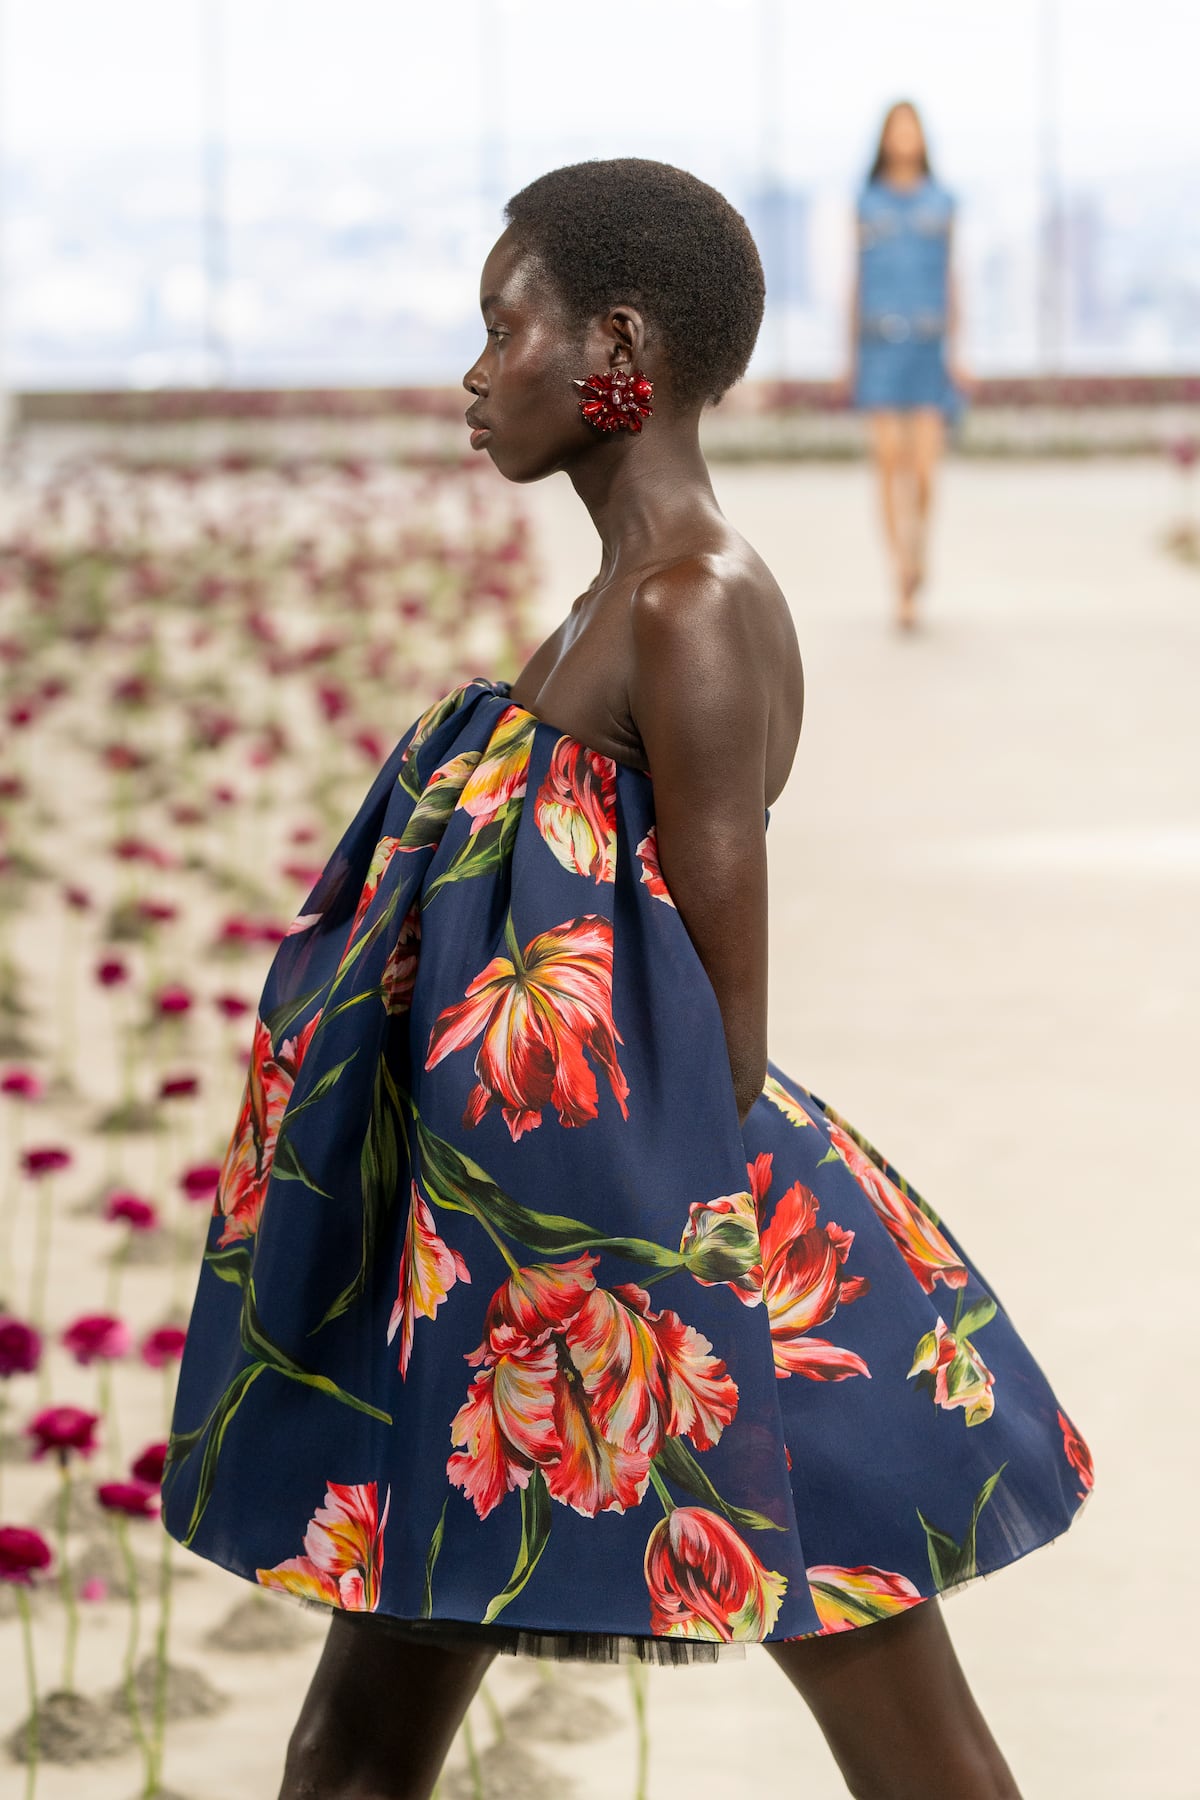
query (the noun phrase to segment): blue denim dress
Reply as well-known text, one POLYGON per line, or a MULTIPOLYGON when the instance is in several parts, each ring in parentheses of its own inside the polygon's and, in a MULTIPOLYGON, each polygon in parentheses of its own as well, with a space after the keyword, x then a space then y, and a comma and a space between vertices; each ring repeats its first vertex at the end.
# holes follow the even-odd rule
POLYGON ((868 182, 859 194, 856 211, 859 252, 859 332, 854 403, 861 410, 936 407, 953 422, 965 404, 947 369, 945 357, 950 235, 956 208, 954 196, 929 177, 910 190, 899 190, 881 181, 868 182))

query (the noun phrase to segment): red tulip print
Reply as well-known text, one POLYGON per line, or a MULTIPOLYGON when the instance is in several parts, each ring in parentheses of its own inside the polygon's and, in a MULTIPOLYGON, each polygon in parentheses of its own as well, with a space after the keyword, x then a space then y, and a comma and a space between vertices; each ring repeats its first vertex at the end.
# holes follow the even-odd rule
POLYGON ((943 1410, 963 1409, 966 1426, 973 1426, 990 1418, 994 1410, 994 1378, 965 1330, 957 1332, 948 1328, 939 1315, 933 1329, 924 1335, 917 1344, 908 1377, 922 1376, 932 1391, 935 1404, 943 1410))
POLYGON ((616 861, 616 773, 614 761, 564 735, 556 741, 547 771, 534 802, 534 818, 539 834, 560 863, 570 872, 594 879, 597 883, 614 881, 616 861))
MULTIPOLYGON (((777 1379, 799 1374, 811 1380, 839 1381, 855 1375, 870 1375, 866 1362, 855 1353, 812 1334, 815 1328, 828 1322, 840 1304, 848 1304, 869 1290, 867 1278, 842 1274, 855 1234, 831 1221, 822 1227, 816 1222, 819 1203, 812 1191, 797 1181, 779 1198, 770 1222, 762 1231, 763 1295, 768 1311, 777 1379)), ((765 1152, 751 1171, 752 1181, 757 1177, 760 1209, 765 1199, 761 1165, 765 1163, 768 1184, 770 1158, 765 1152)))
POLYGON ((883 1173, 845 1130, 826 1115, 831 1142, 868 1198, 924 1291, 930 1294, 939 1278, 951 1289, 965 1286, 968 1270, 933 1221, 883 1173))
POLYGON ((403 919, 394 945, 385 964, 381 978, 381 989, 384 1008, 389 1015, 397 1016, 410 1010, 418 966, 421 929, 420 902, 415 900, 403 919))
POLYGON ((346 942, 347 952, 353 943, 360 927, 374 899, 387 868, 400 846, 401 839, 394 836, 386 836, 378 840, 360 895, 346 942))
POLYGON ((431 1209, 413 1181, 411 1188, 409 1220, 400 1262, 397 1297, 390 1316, 387 1337, 389 1345, 400 1330, 399 1371, 406 1378, 412 1350, 415 1322, 418 1315, 431 1320, 457 1280, 470 1284, 470 1275, 462 1256, 443 1241, 437 1233, 431 1209))
POLYGON ((306 1051, 320 1019, 319 1011, 297 1035, 284 1041, 277 1056, 272 1053, 271 1037, 261 1019, 257 1019, 240 1116, 221 1169, 214 1209, 226 1220, 219 1242, 221 1247, 256 1234, 273 1163, 279 1128, 290 1099, 306 1051))
POLYGON ((581 1126, 597 1116, 597 1083, 583 1053, 589 1051, 605 1073, 624 1118, 629 1116, 625 1102, 629 1089, 617 1061, 616 1045, 622 1041, 612 1017, 612 925, 600 915, 584 915, 535 936, 521 952, 509 919, 505 934, 510 954, 494 958, 467 986, 465 998, 441 1011, 431 1032, 426 1070, 484 1035, 474 1066, 478 1078, 463 1115, 464 1125, 475 1127, 493 1105, 499 1105, 513 1141, 541 1124, 543 1108, 552 1103, 563 1126, 581 1126))
POLYGON ((647 885, 651 894, 671 906, 675 904, 669 892, 662 874, 659 859, 656 826, 652 826, 646 836, 642 838, 636 847, 636 854, 642 866, 642 882, 647 885))
POLYGON ((1077 1473, 1081 1484, 1078 1497, 1083 1500, 1094 1486, 1094 1471, 1092 1455, 1088 1446, 1067 1416, 1058 1408, 1057 1414, 1058 1423, 1063 1435, 1064 1450, 1068 1460, 1077 1473))
POLYGON ((457 807, 471 815, 470 835, 475 836, 498 815, 507 802, 525 795, 535 719, 520 707, 511 705, 502 712, 493 730, 485 752, 469 776, 458 799, 457 807))
POLYGON ((390 1503, 390 1488, 380 1516, 377 1500, 377 1484, 343 1485, 330 1481, 323 1506, 315 1511, 304 1536, 304 1553, 271 1568, 260 1568, 255 1572, 261 1585, 351 1611, 374 1611, 378 1608, 384 1556, 384 1535, 390 1503))
POLYGON ((520 1268, 494 1295, 488 1310, 484 1341, 468 1360, 479 1370, 450 1431, 455 1450, 447 1466, 450 1482, 464 1489, 482 1519, 514 1488, 526 1486, 534 1468, 541 1470, 550 1495, 586 1516, 637 1505, 646 1487, 651 1462, 668 1437, 687 1436, 701 1450, 713 1445, 737 1412, 737 1388, 705 1338, 670 1312, 652 1312, 646 1292, 630 1285, 607 1291, 594 1287, 595 1256, 586 1253, 568 1262, 520 1268))
POLYGON ((644 1568, 650 1599, 650 1628, 653 1635, 718 1642, 760 1642, 773 1630, 787 1587, 786 1576, 766 1568, 729 1522, 703 1507, 678 1506, 656 1524, 647 1543, 644 1568))

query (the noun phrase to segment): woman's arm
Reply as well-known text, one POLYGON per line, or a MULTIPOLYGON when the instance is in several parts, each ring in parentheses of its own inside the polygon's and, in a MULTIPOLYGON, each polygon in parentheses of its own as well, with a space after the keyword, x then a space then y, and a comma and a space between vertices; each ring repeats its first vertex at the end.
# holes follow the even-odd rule
POLYGON ((753 596, 746 578, 722 575, 712 558, 699 557, 642 583, 632 602, 634 662, 629 699, 653 778, 659 859, 663 878, 714 989, 721 1013, 739 1117, 743 1121, 761 1092, 767 1071, 767 872, 764 794, 769 690, 762 649, 755 637, 753 596))

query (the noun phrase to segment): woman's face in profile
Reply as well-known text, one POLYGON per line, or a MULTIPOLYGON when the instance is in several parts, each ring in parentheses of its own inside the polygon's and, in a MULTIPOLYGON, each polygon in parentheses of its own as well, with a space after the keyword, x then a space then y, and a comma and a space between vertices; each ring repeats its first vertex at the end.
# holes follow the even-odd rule
POLYGON ((516 243, 510 227, 497 241, 484 263, 479 290, 486 339, 483 351, 463 377, 463 386, 475 396, 466 414, 474 450, 486 451, 501 474, 515 483, 543 479, 593 445, 594 434, 581 417, 572 381, 607 363, 603 348, 591 346, 600 361, 588 364, 589 338, 570 322, 558 296, 535 257, 516 243))
POLYGON ((923 134, 916 116, 910 107, 902 106, 889 119, 883 135, 883 144, 887 162, 892 165, 897 163, 913 165, 919 165, 922 159, 924 148, 923 134))

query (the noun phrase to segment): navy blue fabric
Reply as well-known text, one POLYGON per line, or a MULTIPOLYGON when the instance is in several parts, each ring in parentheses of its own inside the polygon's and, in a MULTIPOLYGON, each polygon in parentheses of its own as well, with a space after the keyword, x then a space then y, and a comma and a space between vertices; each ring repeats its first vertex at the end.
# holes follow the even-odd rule
MULTIPOLYGON (((773 1063, 765 1091, 740 1127, 717 998, 652 857, 653 783, 509 703, 507 684, 476 679, 432 707, 391 752, 276 956, 263 988, 246 1104, 231 1139, 183 1358, 163 1507, 168 1532, 247 1579, 402 1620, 496 1622, 508 1631, 723 1642, 848 1628, 1009 1563, 1066 1530, 1091 1484, 1081 1443, 1004 1306, 944 1223, 847 1121, 773 1063), (619 1327, 653 1316, 709 1386, 716 1423, 690 1437, 678 1408, 655 1430, 610 1419, 608 1377, 579 1321, 525 1330, 517 1349, 536 1411, 556 1353, 556 1410, 576 1403, 640 1496, 626 1505, 571 1485, 560 1409, 532 1451, 509 1442, 502 1467, 513 1483, 489 1511, 448 1474, 452 1423, 508 1338, 489 1312, 517 1266, 559 1272, 580 1259, 619 1327), (472 1119, 481 1038, 434 1059, 430 1039, 488 965, 580 920, 610 949, 616 1077, 589 1040, 581 1055, 596 1084, 592 1113, 568 1124, 551 1103, 517 1134, 496 1103, 472 1119), (407 1372, 399 1370, 403 1333, 390 1334, 416 1183, 445 1291, 430 1312, 413 1311, 407 1372), (671 1587, 679 1546, 652 1563, 674 1513, 709 1542, 728 1529, 748 1611, 705 1563, 695 1617, 671 1587), (364 1506, 376 1547, 353 1567, 310 1522, 329 1499, 364 1506), (467 787, 431 833, 416 829, 439 793, 497 756, 497 815, 480 826, 467 787), (940 1399, 913 1362, 971 1308, 979 1320, 940 1399), (554 812, 565 772, 610 823, 615 856, 590 855, 582 811, 554 812), (464 1157, 474 1213, 447 1203, 445 1158, 464 1157), (534 1572, 497 1612, 524 1543, 537 1541, 534 1572), (415 980, 392 980, 406 938, 416 947, 415 980), (733 1232, 717 1262, 704 1261, 714 1226, 733 1232), (547 1249, 545 1217, 578 1222, 547 1249), (492 840, 500 846, 478 870, 468 859, 492 840), (561 820, 579 828, 565 863, 561 820), (290 1087, 289 1058, 310 1037, 290 1087)), ((636 1407, 637 1369, 612 1373, 612 1390, 636 1407)))

